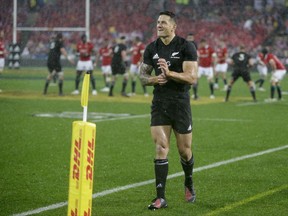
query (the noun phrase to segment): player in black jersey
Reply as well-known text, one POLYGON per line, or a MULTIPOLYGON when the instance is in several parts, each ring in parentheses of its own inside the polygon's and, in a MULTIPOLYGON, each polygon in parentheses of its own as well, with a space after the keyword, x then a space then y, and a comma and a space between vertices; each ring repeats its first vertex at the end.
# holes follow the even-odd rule
POLYGON ((194 159, 191 148, 192 144, 192 117, 190 103, 190 96, 189 94, 190 86, 197 78, 197 53, 194 45, 175 34, 176 26, 175 14, 168 11, 160 12, 157 22, 157 31, 158 39, 148 45, 144 53, 144 60, 140 67, 140 78, 143 85, 147 85, 154 86, 152 106, 151 107, 151 134, 156 147, 156 156, 154 160, 154 164, 157 196, 147 208, 153 210, 167 207, 165 195, 165 188, 168 171, 168 155, 170 144, 170 139, 172 131, 175 135, 176 141, 181 163, 185 176, 184 186, 185 190, 185 197, 188 202, 194 202, 196 198, 192 177, 193 171, 194 159), (151 75, 154 69, 155 75, 151 75))
POLYGON ((122 36, 119 41, 113 48, 113 55, 111 64, 112 74, 112 78, 110 86, 109 95, 109 96, 113 96, 113 90, 115 85, 116 79, 117 74, 125 76, 123 78, 121 94, 122 96, 129 97, 126 93, 126 87, 128 82, 129 76, 127 72, 126 74, 126 66, 125 61, 127 53, 127 48, 125 44, 125 36, 122 36))
POLYGON ((63 38, 62 33, 58 33, 56 37, 52 38, 51 42, 50 43, 50 49, 49 51, 47 65, 49 73, 46 79, 44 90, 43 94, 46 95, 47 93, 48 87, 51 80, 54 76, 56 73, 58 77, 59 95, 62 96, 63 94, 63 85, 64 73, 63 73, 61 64, 60 60, 61 54, 65 56, 73 65, 74 61, 68 58, 68 56, 63 44, 63 38))
POLYGON ((239 77, 242 77, 243 81, 246 82, 249 88, 254 102, 256 102, 255 84, 254 83, 251 79, 249 68, 253 66, 253 63, 250 55, 245 52, 245 47, 241 44, 239 52, 235 53, 232 57, 232 61, 231 64, 232 64, 234 68, 232 74, 232 79, 231 79, 226 92, 225 102, 227 102, 229 98, 233 84, 236 82, 239 77))

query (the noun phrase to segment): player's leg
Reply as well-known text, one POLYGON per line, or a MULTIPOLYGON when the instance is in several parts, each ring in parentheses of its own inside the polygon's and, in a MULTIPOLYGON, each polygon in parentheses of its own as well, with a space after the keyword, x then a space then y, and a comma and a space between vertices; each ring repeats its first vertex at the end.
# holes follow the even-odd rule
POLYGON ((213 71, 212 67, 208 67, 210 68, 206 68, 206 72, 207 80, 209 85, 210 93, 210 99, 214 99, 215 98, 214 94, 214 90, 213 77, 213 71))
POLYGON ((221 74, 221 75, 224 85, 223 91, 226 91, 228 87, 227 83, 227 79, 226 76, 227 72, 226 71, 222 71, 221 74))
POLYGON ((175 110, 172 118, 174 123, 173 124, 173 129, 176 139, 177 146, 180 157, 180 161, 184 172, 185 180, 184 179, 185 197, 186 201, 190 202, 194 202, 196 199, 196 194, 194 188, 192 176, 193 172, 194 160, 192 150, 192 118, 190 102, 191 101, 182 99, 177 101, 176 107, 171 107, 171 109, 175 110))
POLYGON ((130 65, 130 69, 131 85, 131 96, 134 96, 136 93, 136 80, 137 76, 136 78, 137 74, 137 65, 133 64, 130 65))
POLYGON ((276 70, 274 77, 274 79, 273 79, 275 83, 276 88, 278 96, 278 100, 282 100, 282 91, 280 85, 281 80, 283 79, 286 73, 286 70, 276 70))
POLYGON ((121 95, 125 97, 129 97, 129 96, 126 92, 126 88, 128 83, 129 77, 129 73, 127 73, 124 71, 122 84, 121 95))
POLYGON ((92 87, 92 95, 97 95, 96 84, 95 78, 93 74, 93 70, 89 70, 86 72, 90 74, 90 80, 92 87))
POLYGON ((192 90, 193 94, 192 97, 194 100, 198 100, 198 78, 197 81, 195 81, 192 85, 192 90))
POLYGON ((101 66, 102 76, 103 74, 104 84, 106 86, 99 91, 103 92, 109 92, 109 90, 111 79, 111 66, 109 65, 105 66, 101 66))
POLYGON ((193 93, 192 97, 194 100, 198 100, 199 96, 198 95, 199 79, 200 79, 203 74, 204 76, 204 68, 202 67, 198 67, 198 75, 197 80, 196 82, 192 84, 192 89, 193 93))
POLYGON ((85 62, 80 60, 77 62, 76 69, 75 85, 75 90, 70 94, 77 95, 80 93, 79 88, 79 87, 81 80, 81 76, 83 71, 86 70, 85 63, 85 62))
MULTIPOLYGON (((0 58, 0 78, 1 80, 2 73, 4 69, 5 62, 4 58, 0 58)), ((1 88, 0 91, 1 92, 2 92, 1 88)))
POLYGON ((219 64, 217 64, 215 70, 215 72, 214 77, 215 75, 214 84, 214 89, 219 89, 218 81, 219 79, 219 71, 218 67, 219 69, 219 64))
POLYGON ((151 126, 151 133, 153 140, 155 144, 155 153, 156 153, 154 161, 155 180, 156 192, 157 196, 156 197, 148 207, 150 210, 154 210, 162 208, 167 207, 167 204, 165 198, 165 192, 166 182, 168 174, 168 160, 167 156, 169 151, 170 140, 171 130, 171 126, 151 126))
POLYGON ((227 82, 227 76, 226 78, 228 67, 228 63, 223 63, 221 66, 221 75, 224 85, 224 86, 223 90, 226 91, 228 87, 227 82))
POLYGON ((262 65, 258 65, 257 67, 259 74, 260 77, 259 78, 255 83, 256 85, 258 82, 259 86, 259 89, 257 90, 261 91, 265 91, 265 88, 264 90, 263 85, 265 81, 267 75, 267 71, 268 71, 267 67, 262 65))
POLYGON ((5 63, 5 59, 4 58, 0 58, 0 73, 1 75, 4 69, 5 63))
POLYGON ((251 79, 247 81, 247 83, 249 87, 250 92, 252 96, 254 102, 256 102, 256 95, 255 88, 255 84, 251 79))
MULTIPOLYGON (((109 89, 109 93, 108 96, 114 96, 113 92, 117 77, 117 75, 112 73, 111 81, 109 89)), ((113 69, 112 70, 113 72, 113 69)))
POLYGON ((48 75, 47 75, 45 83, 44 88, 43 94, 46 95, 48 90, 49 84, 52 78, 56 72, 54 69, 54 66, 50 64, 46 65, 48 66, 48 75))
POLYGON ((59 96, 63 96, 63 88, 64 76, 64 72, 60 69, 62 68, 59 68, 59 72, 55 71, 57 72, 58 80, 59 92, 59 96))
POLYGON ((231 80, 230 81, 228 85, 225 98, 225 102, 228 102, 230 94, 231 93, 233 84, 236 82, 240 75, 240 73, 236 71, 233 71, 231 80))
POLYGON ((192 175, 193 175, 194 159, 191 147, 192 143, 192 132, 187 134, 181 134, 175 131, 174 132, 176 137, 178 150, 180 156, 180 160, 184 174, 185 178, 184 182, 185 190, 185 197, 186 201, 191 202, 195 202, 196 198, 196 193, 194 187, 192 175))

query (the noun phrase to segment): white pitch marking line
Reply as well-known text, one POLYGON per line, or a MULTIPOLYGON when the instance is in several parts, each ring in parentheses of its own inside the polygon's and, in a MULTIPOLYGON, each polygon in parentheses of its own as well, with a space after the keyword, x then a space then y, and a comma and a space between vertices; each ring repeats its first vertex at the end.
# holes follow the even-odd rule
POLYGON ((139 118, 145 118, 150 116, 150 114, 143 114, 143 115, 127 116, 113 118, 109 118, 96 120, 92 120, 89 122, 102 122, 107 121, 122 120, 130 119, 139 118))
MULTIPOLYGON (((218 167, 224 165, 225 165, 239 161, 260 156, 278 151, 283 150, 288 148, 288 145, 284 145, 279 147, 270 149, 255 153, 238 157, 218 162, 208 165, 200 167, 194 169, 194 172, 198 172, 209 169, 218 167)), ((118 192, 150 184, 154 183, 155 181, 156 180, 153 179, 149 180, 124 186, 117 187, 112 189, 93 194, 93 198, 101 197, 118 192)), ((24 216, 36 214, 46 211, 47 211, 67 206, 68 202, 66 201, 67 202, 63 202, 54 204, 44 207, 17 214, 11 215, 14 216, 24 216)), ((168 179, 170 179, 178 177, 183 175, 183 172, 179 172, 168 176, 168 179)))
POLYGON ((215 118, 195 118, 192 120, 207 121, 217 121, 226 122, 224 121, 231 122, 244 122, 242 121, 249 122, 253 120, 238 119, 231 119, 215 118))

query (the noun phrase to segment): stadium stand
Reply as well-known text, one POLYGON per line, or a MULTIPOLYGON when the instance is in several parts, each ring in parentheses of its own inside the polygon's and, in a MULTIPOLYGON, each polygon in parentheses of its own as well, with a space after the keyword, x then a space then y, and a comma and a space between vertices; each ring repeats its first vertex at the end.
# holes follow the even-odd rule
MULTIPOLYGON (((278 55, 287 58, 287 39, 278 35, 288 35, 288 10, 283 1, 276 1, 272 0, 266 1, 266 5, 261 4, 262 0, 244 0, 240 1, 224 0, 179 1, 175 0, 170 1, 164 0, 155 1, 147 0, 140 1, 136 0, 117 0, 117 8, 114 0, 90 0, 90 7, 91 14, 90 21, 90 30, 91 40, 97 49, 104 38, 114 39, 118 35, 125 35, 128 39, 138 35, 147 43, 155 39, 155 35, 152 35, 152 30, 155 26, 154 19, 160 10, 168 10, 175 11, 179 17, 178 28, 177 34, 184 37, 190 32, 194 32, 196 41, 205 38, 213 45, 220 39, 225 41, 231 53, 240 43, 250 47, 252 52, 256 53, 260 45, 271 45, 275 46, 279 53, 278 55)), ((40 7, 29 9, 25 0, 19 0, 17 20, 18 26, 41 27, 81 27, 85 26, 85 6, 82 1, 73 1, 73 4, 67 0, 57 1, 48 1, 40 7)), ((47 45, 51 34, 34 32, 19 32, 17 37, 21 38, 21 47, 30 58, 44 58, 47 54, 47 45)), ((12 16, 6 16, 12 13, 13 5, 13 1, 4 1, 0 11, 0 30, 4 31, 7 45, 12 39, 12 16)), ((79 37, 79 33, 67 33, 65 43, 69 52, 73 52, 76 43, 79 37)))

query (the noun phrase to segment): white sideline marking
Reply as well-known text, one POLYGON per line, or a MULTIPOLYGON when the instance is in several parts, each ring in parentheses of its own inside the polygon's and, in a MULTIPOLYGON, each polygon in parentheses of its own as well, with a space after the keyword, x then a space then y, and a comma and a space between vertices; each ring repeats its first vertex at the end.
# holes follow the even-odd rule
POLYGON ((215 118, 196 118, 192 120, 205 121, 217 121, 226 122, 224 121, 229 122, 244 122, 242 121, 249 122, 253 120, 239 119, 231 119, 215 118))
POLYGON ((141 118, 145 118, 150 116, 150 114, 143 114, 143 115, 127 116, 120 117, 114 118, 101 119, 97 120, 91 120, 91 122, 98 122, 109 121, 120 120, 124 119, 124 120, 128 119, 141 118))
MULTIPOLYGON (((209 169, 236 162, 239 161, 255 157, 260 156, 278 151, 283 150, 288 148, 288 145, 284 145, 279 147, 270 149, 263 151, 251 154, 238 157, 218 162, 208 165, 200 167, 194 169, 194 172, 198 172, 209 169)), ((146 185, 154 183, 155 181, 156 180, 153 179, 149 180, 124 186, 117 187, 109 190, 107 190, 93 194, 92 197, 95 198, 105 196, 114 193, 146 185)), ((24 216, 36 214, 46 211, 47 211, 63 207, 68 205, 68 201, 54 204, 25 212, 17 214, 13 214, 12 216, 24 216)), ((167 179, 170 179, 178 177, 183 175, 183 172, 179 172, 171 175, 169 175, 167 179)))

